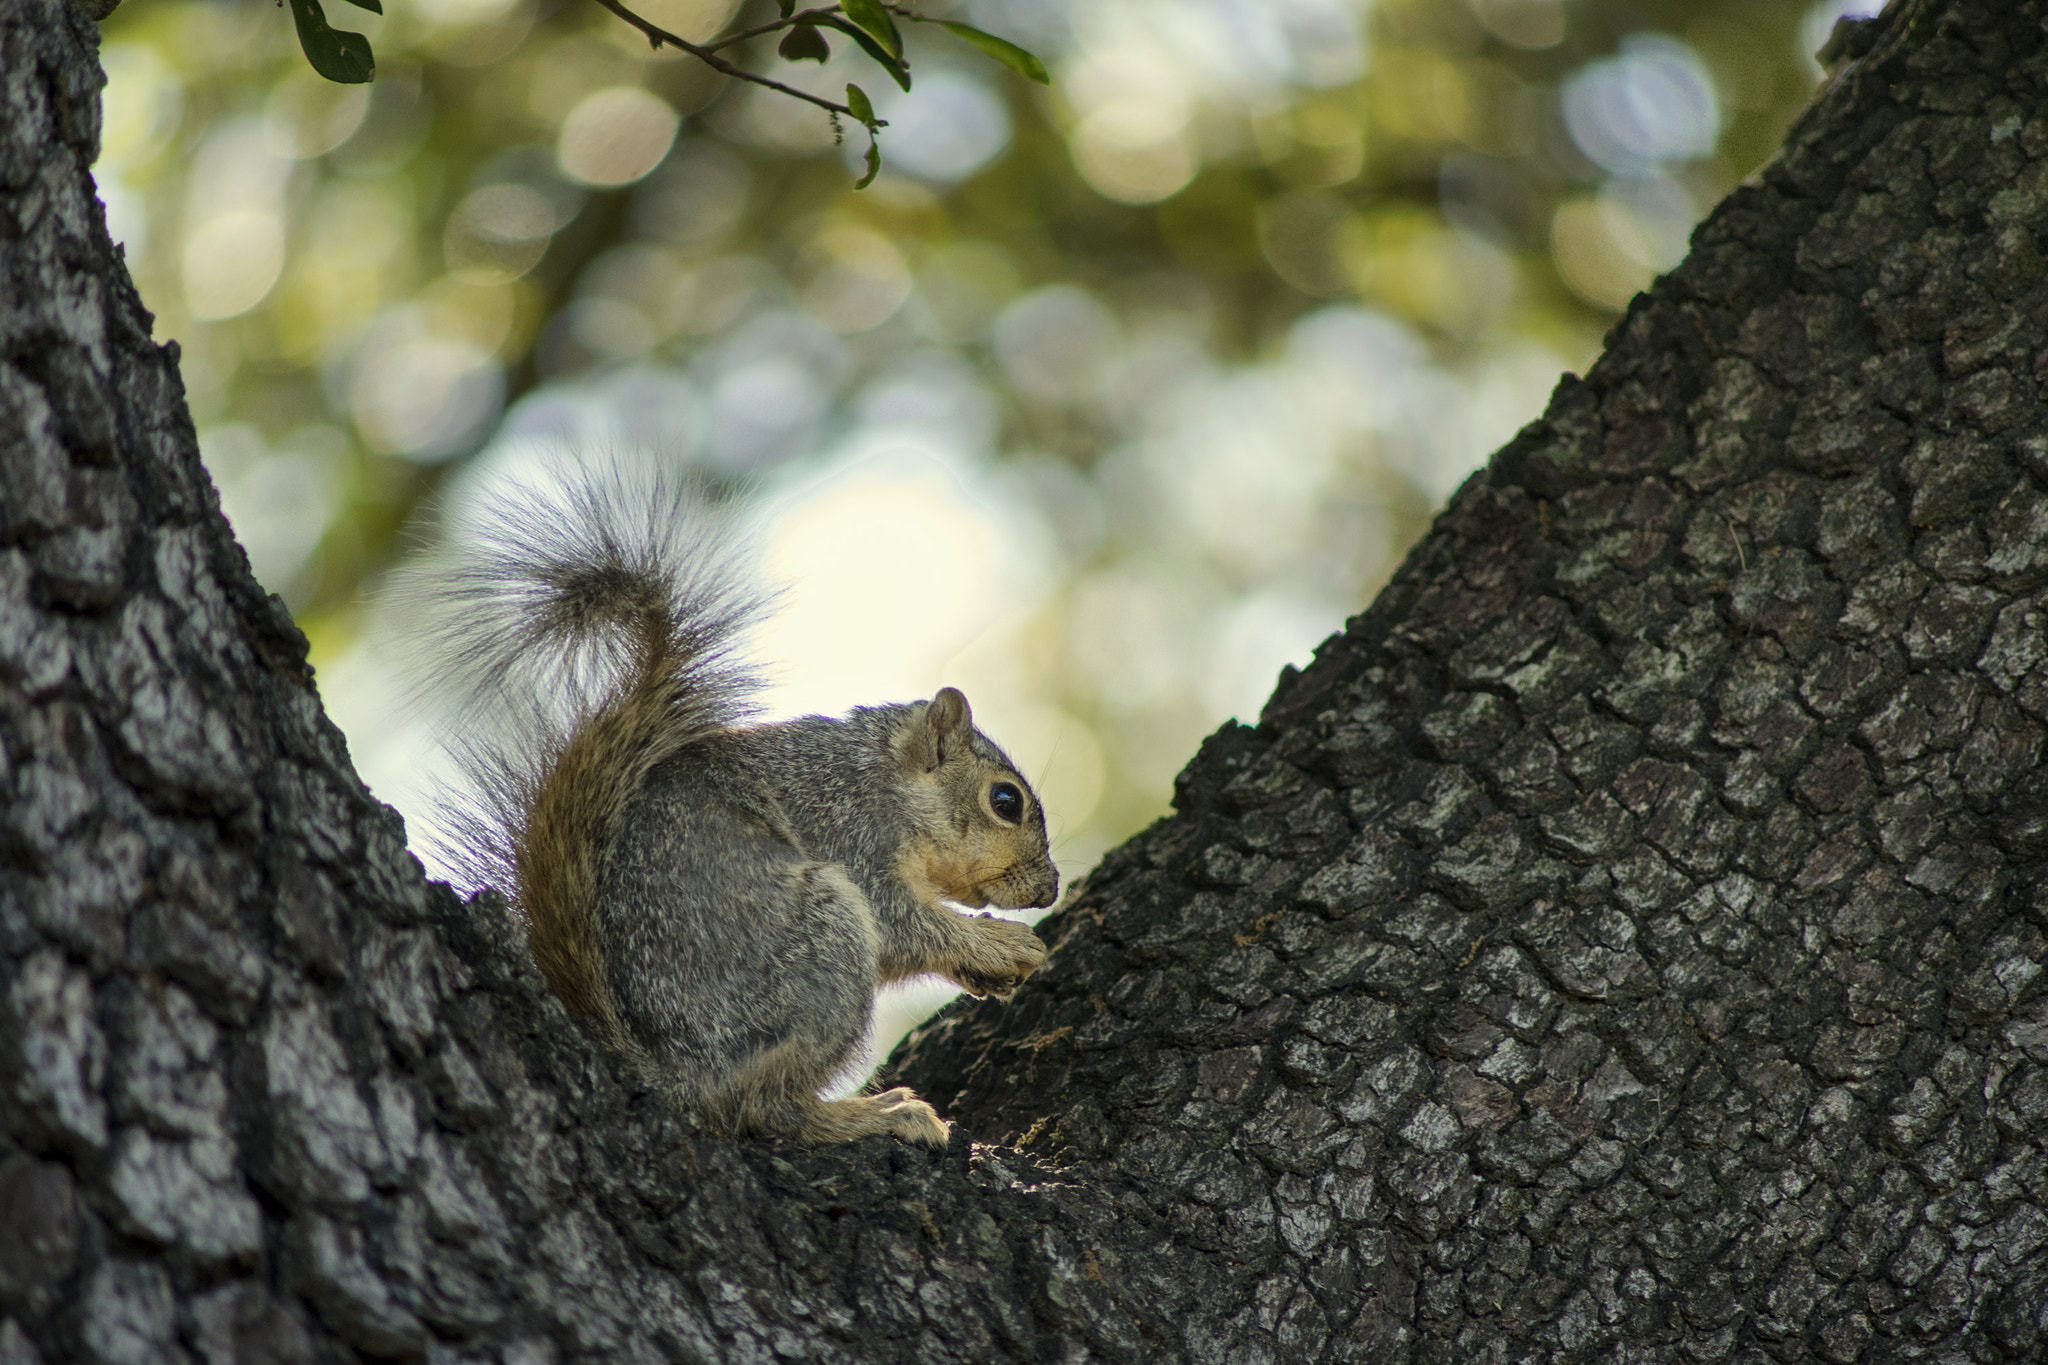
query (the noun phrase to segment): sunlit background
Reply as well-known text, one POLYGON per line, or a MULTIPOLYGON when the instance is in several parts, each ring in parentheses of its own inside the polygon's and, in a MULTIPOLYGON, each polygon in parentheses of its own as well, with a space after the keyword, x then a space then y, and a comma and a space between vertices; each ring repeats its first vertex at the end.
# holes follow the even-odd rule
MULTIPOLYGON (((251 0, 131 0, 104 26, 108 121, 98 181, 161 338, 176 338, 207 463, 259 577, 287 602, 311 639, 323 693, 372 789, 415 818, 434 777, 431 716, 400 700, 405 628, 378 589, 401 555, 506 473, 602 451, 686 467, 754 529, 764 577, 788 584, 786 608, 757 638, 778 715, 920 696, 954 683, 1043 789, 1069 875, 1164 809, 1172 775, 1223 718, 1254 719, 1277 674, 1364 606, 1452 488, 1538 410, 1560 371, 1581 369, 1628 298, 1681 258, 1692 223, 1774 149, 1823 76, 1813 57, 1838 17, 1877 8, 1861 0, 970 0, 921 6, 1011 38, 1044 57, 1054 83, 1032 86, 928 26, 907 26, 916 86, 904 95, 842 38, 827 66, 782 64, 764 40, 743 61, 823 94, 860 82, 886 120, 881 178, 854 193, 862 133, 840 144, 818 109, 725 80, 644 40, 597 5, 551 0, 387 0, 383 18, 330 0, 329 20, 373 39, 379 75, 371 87, 332 86, 306 68, 287 11, 251 0)), ((692 39, 775 16, 769 0, 647 0, 640 13, 692 39)))

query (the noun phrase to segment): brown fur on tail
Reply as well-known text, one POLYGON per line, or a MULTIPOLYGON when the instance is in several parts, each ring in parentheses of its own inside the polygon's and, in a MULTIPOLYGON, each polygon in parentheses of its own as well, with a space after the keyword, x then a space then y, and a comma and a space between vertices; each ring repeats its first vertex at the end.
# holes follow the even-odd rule
POLYGON ((478 793, 443 810, 444 850, 471 887, 507 887, 527 927, 530 950, 553 991, 572 1013, 594 1017, 616 1043, 623 1040, 607 979, 594 901, 616 821, 652 769, 686 745, 743 717, 751 678, 731 658, 735 639, 762 604, 732 585, 746 580, 688 492, 670 485, 632 486, 616 474, 608 479, 572 478, 567 491, 517 487, 490 500, 467 526, 476 549, 460 568, 427 577, 423 595, 435 618, 436 663, 452 666, 467 700, 470 729, 495 733, 456 750, 478 793), (523 699, 562 698, 555 712, 523 699))
POLYGON ((673 644, 665 615, 649 610, 622 624, 634 634, 634 666, 611 701, 577 720, 543 765, 526 807, 524 834, 515 843, 514 879, 519 906, 527 918, 530 950, 552 989, 573 1014, 597 1016, 610 1034, 618 1034, 594 912, 600 860, 618 816, 649 770, 696 735, 691 726, 676 724, 673 644))

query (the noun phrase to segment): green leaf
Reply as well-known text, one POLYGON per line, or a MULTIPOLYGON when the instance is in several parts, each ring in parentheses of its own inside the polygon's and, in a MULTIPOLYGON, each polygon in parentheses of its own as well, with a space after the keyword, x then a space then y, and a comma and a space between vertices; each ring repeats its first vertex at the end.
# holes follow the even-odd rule
POLYGON ((850 84, 846 85, 848 108, 854 117, 872 130, 877 125, 877 121, 871 101, 857 85, 850 84))
POLYGON ((1017 73, 1040 84, 1050 84, 1049 75, 1040 59, 1030 52, 1008 41, 965 24, 949 21, 921 19, 919 21, 935 23, 1017 73))
POLYGON ((830 46, 814 24, 798 23, 787 32, 777 49, 779 55, 789 61, 811 60, 822 63, 828 60, 831 54, 830 46))
POLYGON ((900 88, 907 92, 911 89, 911 76, 907 65, 892 56, 867 32, 834 14, 820 17, 817 22, 847 34, 896 81, 900 88))
POLYGON ((778 0, 779 9, 781 18, 785 19, 789 18, 794 9, 794 0, 778 0))
POLYGON ((349 0, 354 4, 371 12, 381 15, 383 11, 380 0, 349 0))
POLYGON ((371 81, 375 71, 374 57, 369 43, 362 34, 331 29, 317 0, 291 0, 291 6, 300 42, 310 64, 319 75, 337 83, 357 84, 371 81))
POLYGON ((879 0, 841 0, 841 8, 848 19, 875 38, 880 45, 899 63, 903 60, 903 46, 901 37, 888 11, 879 0))
POLYGON ((881 167, 878 141, 871 136, 870 146, 866 153, 867 172, 853 187, 857 190, 864 189, 874 181, 881 167))

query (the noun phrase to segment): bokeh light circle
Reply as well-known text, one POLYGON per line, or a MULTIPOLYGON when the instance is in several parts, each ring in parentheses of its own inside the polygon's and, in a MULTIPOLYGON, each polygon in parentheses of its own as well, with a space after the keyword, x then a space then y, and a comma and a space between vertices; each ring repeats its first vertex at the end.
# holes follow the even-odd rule
POLYGON ((599 188, 629 184, 647 175, 667 154, 675 138, 680 118, 674 109, 658 96, 637 86, 611 86, 586 95, 565 118, 556 144, 557 162, 563 174, 578 183, 599 188))

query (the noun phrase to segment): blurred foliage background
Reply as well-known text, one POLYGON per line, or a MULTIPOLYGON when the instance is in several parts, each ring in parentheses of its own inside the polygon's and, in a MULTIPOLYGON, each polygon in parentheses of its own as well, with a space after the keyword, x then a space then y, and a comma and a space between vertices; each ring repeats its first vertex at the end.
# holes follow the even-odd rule
MULTIPOLYGON (((903 95, 842 37, 827 65, 781 63, 769 38, 739 51, 745 64, 834 97, 856 80, 888 121, 881 178, 856 194, 861 131, 839 143, 818 109, 724 79, 575 0, 389 0, 383 18, 336 4, 330 20, 373 39, 380 69, 372 86, 333 86, 307 69, 286 10, 252 0, 129 0, 104 27, 108 122, 98 181, 161 338, 177 339, 206 458, 260 579, 283 596, 311 638, 324 693, 375 790, 412 811, 432 771, 426 726, 397 701, 404 626, 376 589, 393 562, 489 481, 595 452, 687 467, 756 526, 766 577, 791 584, 787 607, 760 640, 782 714, 921 695, 955 682, 1044 788, 1070 873, 1164 808, 1171 776, 1222 718, 1254 718, 1277 672, 1362 608, 1450 490, 1540 407, 1560 371, 1584 366, 1630 296, 1680 257, 1695 219, 1772 152, 1822 76, 1811 55, 1856 0, 939 0, 922 12, 972 21, 1043 56, 1054 83, 1030 85, 930 26, 906 25, 916 85, 903 95)), ((772 0, 644 0, 643 16, 691 39, 775 17, 772 0)))

